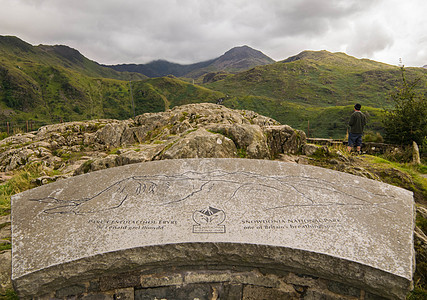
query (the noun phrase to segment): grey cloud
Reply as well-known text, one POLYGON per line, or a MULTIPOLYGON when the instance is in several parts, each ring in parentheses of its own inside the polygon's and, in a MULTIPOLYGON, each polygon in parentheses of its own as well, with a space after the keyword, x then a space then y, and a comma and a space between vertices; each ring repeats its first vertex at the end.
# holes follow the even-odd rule
POLYGON ((327 50, 341 49, 345 44, 351 55, 369 56, 393 45, 392 33, 380 23, 364 25, 376 12, 378 5, 387 8, 390 0, 194 0, 74 0, 2 0, 2 8, 0 15, 0 34, 9 34, 16 35, 32 43, 65 44, 77 49, 90 58, 102 63, 142 63, 161 58, 180 63, 191 63, 216 57, 235 46, 247 44, 267 53, 272 53, 274 59, 283 59, 300 51, 310 48, 317 49, 321 47, 327 50))
POLYGON ((369 10, 378 1, 362 0, 351 0, 347 1, 335 0, 328 1, 306 0, 299 1, 296 0, 292 1, 277 1, 277 9, 273 13, 276 24, 275 29, 284 29, 287 36, 298 35, 306 35, 308 36, 321 34, 326 32, 336 24, 338 24, 344 19, 348 20, 353 16, 364 10, 369 10))
POLYGON ((376 22, 372 22, 368 24, 360 24, 357 28, 352 40, 350 42, 347 51, 357 56, 362 57, 371 57, 377 52, 385 49, 393 45, 393 39, 391 34, 382 26, 376 22))

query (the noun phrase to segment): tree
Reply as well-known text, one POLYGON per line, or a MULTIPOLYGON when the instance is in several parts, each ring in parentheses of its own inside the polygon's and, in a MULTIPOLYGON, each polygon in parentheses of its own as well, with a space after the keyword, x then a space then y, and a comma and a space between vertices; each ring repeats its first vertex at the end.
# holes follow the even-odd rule
POLYGON ((387 142, 404 145, 409 145, 414 141, 419 145, 427 144, 427 102, 425 93, 416 92, 416 88, 419 83, 421 78, 416 79, 412 81, 407 81, 404 67, 401 67, 401 81, 394 91, 390 94, 389 98, 394 102, 394 108, 390 110, 385 110, 385 116, 383 122, 385 130, 385 138, 387 142))

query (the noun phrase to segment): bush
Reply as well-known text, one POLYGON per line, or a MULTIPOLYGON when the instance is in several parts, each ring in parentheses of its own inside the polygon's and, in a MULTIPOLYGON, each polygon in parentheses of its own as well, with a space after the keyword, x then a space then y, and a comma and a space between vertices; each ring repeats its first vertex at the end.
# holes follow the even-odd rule
POLYGON ((375 132, 375 133, 372 131, 366 131, 364 135, 363 140, 364 142, 368 142, 383 143, 384 141, 383 137, 382 136, 379 132, 375 132))
POLYGON ((395 91, 390 94, 390 98, 395 104, 394 109, 390 110, 385 110, 385 117, 383 121, 386 134, 386 141, 394 144, 409 145, 414 141, 419 145, 423 145, 427 135, 427 100, 424 94, 415 92, 415 88, 420 81, 421 77, 413 81, 407 81, 405 75, 405 70, 402 66, 401 70, 402 74, 402 78, 400 86, 396 87, 395 91))

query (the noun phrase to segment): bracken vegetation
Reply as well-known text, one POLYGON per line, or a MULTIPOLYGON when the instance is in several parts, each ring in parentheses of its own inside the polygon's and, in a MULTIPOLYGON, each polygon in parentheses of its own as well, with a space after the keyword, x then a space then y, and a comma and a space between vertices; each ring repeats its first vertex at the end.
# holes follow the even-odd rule
MULTIPOLYGON (((32 46, 14 37, 0 37, 0 131, 6 131, 6 121, 13 127, 20 126, 24 131, 28 120, 33 129, 45 124, 67 121, 103 118, 125 119, 147 112, 158 112, 181 104, 206 102, 219 103, 231 108, 248 109, 273 118, 284 124, 306 131, 310 130, 310 136, 332 138, 343 138, 346 133, 346 120, 355 102, 362 103, 364 111, 369 114, 368 130, 384 135, 381 119, 384 114, 383 108, 391 109, 395 103, 387 96, 400 81, 400 71, 397 67, 364 59, 360 60, 342 53, 332 53, 325 51, 305 51, 284 61, 256 67, 233 75, 222 73, 220 79, 195 86, 192 79, 169 76, 148 79, 142 74, 116 71, 89 60, 75 50, 65 46, 32 46)), ((406 68, 408 81, 420 78, 414 90, 424 96, 427 70, 422 68, 406 68)), ((203 75, 194 82, 201 84, 205 75, 203 75)))
MULTIPOLYGON (((422 165, 411 165, 411 153, 407 151, 375 157, 366 155, 355 158, 345 153, 344 149, 321 149, 311 157, 310 163, 320 166, 376 179, 413 191, 417 205, 426 207, 427 203, 426 155, 427 105, 427 68, 401 68, 364 59, 360 60, 341 53, 332 53, 325 51, 306 51, 285 60, 234 74, 220 73, 216 78, 213 72, 207 81, 203 74, 196 80, 171 76, 152 78, 136 73, 116 71, 89 60, 75 50, 65 46, 32 46, 15 37, 0 37, 0 139, 16 133, 38 128, 42 125, 68 121, 108 118, 124 120, 147 112, 160 112, 184 104, 205 102, 219 103, 230 108, 251 110, 306 132, 310 137, 345 138, 348 119, 353 110, 354 103, 359 102, 368 118, 368 126, 365 141, 382 142, 384 138, 388 142, 400 144, 411 144, 414 140, 420 145, 422 157, 422 165), (344 166, 337 162, 341 156, 353 166, 344 166)), ((0 185, 0 216, 10 214, 10 196, 36 186, 35 179, 46 174, 39 164, 30 164, 9 174, 11 178, 0 185)), ((416 241, 414 245, 417 253, 417 268, 414 278, 415 288, 407 299, 427 299, 427 245, 416 241)), ((418 212, 416 222, 422 232, 427 233, 427 218, 418 212)), ((58 151, 56 155, 65 161, 79 158, 82 153, 62 153, 58 151)), ((12 290, 0 296, 6 299, 18 299, 12 290)), ((88 160, 83 167, 83 173, 88 172, 93 161, 88 160)), ((247 157, 246 149, 238 148, 239 157, 247 157)), ((0 251, 11 248, 10 243, 0 247, 0 251)), ((154 130, 150 138, 155 144, 156 134, 154 130)))

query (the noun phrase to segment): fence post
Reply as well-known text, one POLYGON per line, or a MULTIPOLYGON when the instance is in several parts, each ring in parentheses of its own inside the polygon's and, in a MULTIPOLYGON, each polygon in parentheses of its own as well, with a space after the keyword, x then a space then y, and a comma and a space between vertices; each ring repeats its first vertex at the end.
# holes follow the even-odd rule
POLYGON ((9 123, 10 122, 7 122, 7 132, 8 136, 10 132, 9 123))

